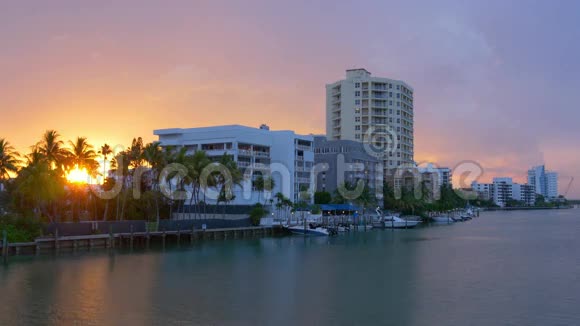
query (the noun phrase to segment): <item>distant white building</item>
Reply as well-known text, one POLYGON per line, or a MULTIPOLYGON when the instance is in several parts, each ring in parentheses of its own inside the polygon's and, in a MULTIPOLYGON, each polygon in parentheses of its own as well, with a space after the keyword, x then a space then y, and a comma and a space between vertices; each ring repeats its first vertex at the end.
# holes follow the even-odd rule
POLYGON ((512 188, 512 199, 520 201, 529 206, 533 206, 535 203, 535 195, 534 186, 527 184, 521 184, 513 183, 512 188))
POLYGON ((438 186, 445 186, 452 187, 452 173, 450 168, 444 167, 436 167, 431 163, 430 163, 423 167, 419 166, 418 169, 421 174, 427 173, 436 174, 438 179, 438 186))
POLYGON ((546 189, 547 187, 546 194, 546 198, 553 199, 558 197, 558 176, 557 172, 550 171, 545 173, 546 183, 546 189))
POLYGON ((540 165, 531 168, 528 172, 528 184, 533 185, 537 194, 544 196, 546 200, 550 200, 554 199, 558 197, 558 176, 557 172, 551 171, 546 170, 544 165, 540 165))
POLYGON ((244 180, 242 186, 237 186, 233 190, 235 197, 231 204, 238 205, 250 205, 260 202, 264 202, 264 196, 270 198, 279 191, 294 202, 301 200, 299 196, 300 191, 311 191, 313 186, 313 180, 311 180, 311 171, 314 163, 313 136, 298 135, 292 131, 270 131, 266 125, 256 128, 238 125, 219 126, 183 129, 162 129, 154 131, 163 147, 168 146, 185 147, 190 154, 200 150, 205 151, 210 158, 216 159, 225 154, 231 155, 241 170, 253 179, 259 174, 271 174, 274 184, 273 191, 261 194, 252 189, 252 183, 251 179, 244 180))
POLYGON ((474 181, 471 186, 474 191, 478 193, 480 199, 491 200, 497 205, 501 207, 505 207, 508 201, 513 200, 521 201, 526 205, 530 206, 535 204, 535 194, 533 185, 514 183, 511 177, 502 177, 500 178, 494 178, 492 183, 478 183, 474 181))
POLYGON ((493 200, 495 204, 501 207, 506 206, 507 202, 513 198, 513 183, 512 178, 503 177, 499 178, 493 178, 493 200))
POLYGON ((493 184, 487 183, 478 183, 474 180, 471 185, 471 188, 477 193, 479 198, 483 200, 488 200, 492 199, 493 195, 493 184))

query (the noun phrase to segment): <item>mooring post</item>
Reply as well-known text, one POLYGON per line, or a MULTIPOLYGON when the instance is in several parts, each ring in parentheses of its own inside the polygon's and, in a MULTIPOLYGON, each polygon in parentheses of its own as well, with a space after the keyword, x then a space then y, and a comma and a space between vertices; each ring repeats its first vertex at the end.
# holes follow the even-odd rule
POLYGON ((130 226, 130 249, 133 250, 134 238, 134 229, 132 223, 130 226))
POLYGON ((195 227, 193 224, 191 230, 190 244, 193 244, 195 231, 195 227))
POLYGON ((114 248, 115 246, 112 225, 109 225, 109 246, 110 248, 114 248))
POLYGON ((3 239, 2 244, 3 242, 2 252, 4 264, 5 263, 7 262, 8 248, 7 234, 7 230, 3 230, 3 239))
POLYGON ((55 242, 54 247, 55 245, 55 250, 58 251, 59 247, 58 232, 58 228, 56 228, 55 231, 55 242))
POLYGON ((150 234, 149 227, 146 227, 146 233, 145 237, 146 243, 146 249, 149 249, 150 245, 150 234))

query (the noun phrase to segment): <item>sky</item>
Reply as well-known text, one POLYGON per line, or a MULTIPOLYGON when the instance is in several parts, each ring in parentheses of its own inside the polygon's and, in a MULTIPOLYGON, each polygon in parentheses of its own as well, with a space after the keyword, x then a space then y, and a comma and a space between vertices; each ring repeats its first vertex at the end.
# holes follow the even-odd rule
POLYGON ((291 129, 304 134, 325 132, 325 84, 344 78, 346 68, 365 68, 376 76, 403 80, 414 87, 415 111, 415 159, 419 162, 431 162, 452 168, 465 161, 476 161, 482 168, 481 182, 496 176, 510 176, 523 183, 528 168, 539 163, 559 172, 560 193, 566 193, 571 177, 575 177, 567 196, 580 199, 580 112, 577 108, 580 98, 580 2, 571 0, 545 1, 283 1, 24 1, 0 2, 0 138, 5 138, 25 154, 47 129, 56 129, 67 139, 85 135, 93 145, 129 145, 133 137, 141 136, 147 141, 155 140, 153 129, 230 124, 257 126, 264 122, 274 129, 291 129))

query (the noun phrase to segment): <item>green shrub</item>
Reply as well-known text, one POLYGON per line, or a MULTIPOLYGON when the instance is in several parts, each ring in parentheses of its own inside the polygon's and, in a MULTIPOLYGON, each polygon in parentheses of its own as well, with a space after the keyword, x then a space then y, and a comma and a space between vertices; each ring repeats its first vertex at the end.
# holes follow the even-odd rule
POLYGON ((260 223, 261 218, 265 216, 267 212, 263 207, 261 204, 257 203, 254 207, 250 212, 250 218, 254 226, 258 226, 260 223))
POLYGON ((0 238, 3 237, 4 231, 7 231, 7 238, 8 242, 12 243, 19 242, 29 242, 40 236, 41 232, 42 224, 37 220, 33 218, 25 217, 8 216, 0 217, 0 238))

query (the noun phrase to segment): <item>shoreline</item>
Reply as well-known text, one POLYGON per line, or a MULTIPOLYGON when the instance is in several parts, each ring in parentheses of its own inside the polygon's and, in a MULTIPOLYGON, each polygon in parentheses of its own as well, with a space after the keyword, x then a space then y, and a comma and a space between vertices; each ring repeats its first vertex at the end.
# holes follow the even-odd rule
POLYGON ((527 207, 523 206, 525 207, 497 207, 485 208, 481 208, 482 211, 502 211, 521 210, 539 210, 560 209, 574 209, 574 206, 556 207, 527 207))
POLYGON ((160 245, 164 248, 168 245, 192 244, 199 241, 211 240, 240 239, 259 237, 271 237, 281 235, 286 231, 281 227, 275 226, 269 227, 260 226, 256 227, 222 228, 202 230, 198 229, 171 231, 140 232, 71 236, 58 236, 38 238, 31 242, 8 243, 5 248, 0 242, 0 247, 4 263, 6 263, 9 256, 36 256, 49 253, 72 252, 80 250, 127 248, 131 249, 140 248, 148 249, 153 245, 160 245))

